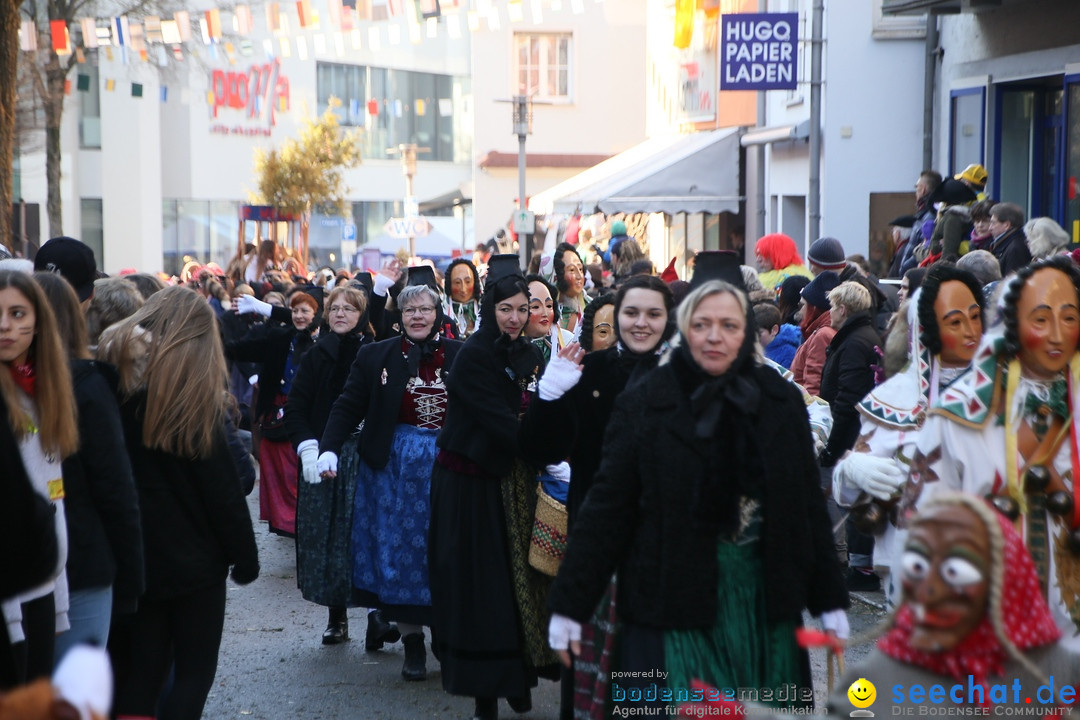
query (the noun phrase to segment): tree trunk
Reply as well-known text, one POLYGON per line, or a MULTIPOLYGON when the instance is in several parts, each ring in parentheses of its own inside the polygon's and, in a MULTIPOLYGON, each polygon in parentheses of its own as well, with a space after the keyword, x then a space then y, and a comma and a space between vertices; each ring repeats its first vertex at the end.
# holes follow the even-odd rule
POLYGON ((15 114, 17 89, 20 15, 19 3, 15 0, 0 0, 0 243, 10 249, 14 249, 12 229, 13 199, 13 152, 15 141, 15 114))
MULTIPOLYGON (((55 52, 50 52, 46 66, 47 92, 44 99, 46 126, 46 168, 47 190, 47 213, 49 224, 49 239, 63 235, 61 184, 61 125, 65 95, 64 88, 67 72, 55 52)), ((5 3, 10 0, 0 0, 5 3)))

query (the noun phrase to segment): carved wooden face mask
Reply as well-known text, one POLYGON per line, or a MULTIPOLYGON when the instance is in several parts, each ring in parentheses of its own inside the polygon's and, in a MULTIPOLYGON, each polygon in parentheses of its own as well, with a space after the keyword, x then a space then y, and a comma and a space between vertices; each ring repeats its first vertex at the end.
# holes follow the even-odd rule
POLYGON ((1053 379, 1066 367, 1077 348, 1077 342, 1080 337, 1080 301, 1071 279, 1065 274, 1053 268, 1044 268, 1036 272, 1026 281, 1017 304, 1018 331, 1020 347, 1018 358, 1026 376, 1038 379, 1053 379))
POLYGON ((983 332, 981 310, 976 299, 966 284, 958 280, 952 280, 942 283, 934 303, 934 309, 941 345, 940 360, 947 367, 962 367, 969 364, 976 351, 983 332))
POLYGON ((951 650, 980 625, 988 609, 991 559, 989 534, 981 519, 970 509, 956 504, 927 508, 913 521, 901 562, 901 580, 905 602, 914 612, 914 626, 910 641, 913 648, 927 652, 939 652, 951 650))

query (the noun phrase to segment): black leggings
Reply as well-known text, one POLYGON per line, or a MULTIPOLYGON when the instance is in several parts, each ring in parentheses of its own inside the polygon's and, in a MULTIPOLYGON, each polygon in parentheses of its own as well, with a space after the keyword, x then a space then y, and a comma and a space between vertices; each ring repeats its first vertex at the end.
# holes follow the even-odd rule
POLYGON ((113 624, 109 645, 115 669, 116 685, 115 714, 119 716, 156 717, 160 720, 199 720, 215 676, 224 620, 226 587, 223 582, 181 597, 163 601, 143 600, 136 614, 119 618, 113 624), (160 697, 171 667, 175 674, 171 687, 160 697))

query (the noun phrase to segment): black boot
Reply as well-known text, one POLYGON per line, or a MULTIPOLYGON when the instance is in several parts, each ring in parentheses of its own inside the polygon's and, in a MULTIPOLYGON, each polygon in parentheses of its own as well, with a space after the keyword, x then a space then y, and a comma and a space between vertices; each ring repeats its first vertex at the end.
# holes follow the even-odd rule
POLYGON ((513 711, 520 714, 530 711, 532 709, 531 690, 527 690, 524 696, 514 697, 507 698, 507 701, 513 711))
POLYGON ((472 720, 498 720, 498 706, 496 698, 475 698, 475 703, 474 716, 472 720))
POLYGON ((381 614, 378 610, 371 610, 368 615, 368 619, 365 640, 365 649, 370 652, 381 649, 385 643, 394 643, 400 639, 400 633, 395 625, 383 621, 381 614))
POLYGON ((423 633, 414 633, 403 637, 403 641, 405 652, 405 658, 401 673, 403 678, 408 681, 419 681, 427 679, 425 639, 423 633))
POLYGON ((328 625, 322 636, 322 644, 327 645, 338 644, 349 640, 347 612, 345 607, 329 607, 329 614, 328 625))

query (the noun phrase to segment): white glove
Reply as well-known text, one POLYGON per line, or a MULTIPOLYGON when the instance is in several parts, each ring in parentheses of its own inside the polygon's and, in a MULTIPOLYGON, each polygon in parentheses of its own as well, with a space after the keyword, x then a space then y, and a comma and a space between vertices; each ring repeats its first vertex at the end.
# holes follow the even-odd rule
POLYGON ((320 475, 324 473, 331 472, 336 473, 338 468, 338 456, 332 452, 327 451, 320 454, 317 461, 317 469, 320 475))
POLYGON ((563 462, 546 466, 546 473, 557 480, 565 483, 569 483, 571 479, 571 469, 568 462, 564 461, 563 462))
POLYGON ((560 651, 568 650, 571 642, 580 642, 581 636, 581 625, 572 619, 556 614, 552 614, 549 624, 549 645, 553 650, 560 651))
POLYGON ((259 380, 259 375, 255 374, 251 376, 248 379, 249 384, 253 386, 257 384, 259 380))
POLYGON ((575 363, 568 359, 555 355, 545 369, 538 385, 538 394, 541 400, 550 401, 557 400, 577 384, 581 377, 583 371, 575 363))
POLYGON ((381 297, 385 297, 390 287, 394 286, 396 279, 380 273, 374 276, 373 285, 373 293, 381 297))
POLYGON ((272 309, 270 304, 259 300, 251 295, 242 294, 235 300, 236 312, 240 314, 256 313, 265 317, 270 317, 272 309))
POLYGON ((319 473, 318 466, 318 440, 310 439, 300 443, 297 448, 297 453, 301 462, 302 476, 304 481, 309 484, 319 484, 322 479, 319 473))
POLYGON ((113 674, 108 655, 104 650, 84 645, 77 645, 69 651, 54 672, 52 682, 56 695, 67 701, 78 710, 81 718, 98 717, 107 717, 112 703, 113 674))
POLYGON ((824 630, 829 631, 834 631, 838 639, 843 640, 847 640, 850 636, 850 629, 846 613, 843 609, 837 609, 822 613, 821 620, 824 630))
POLYGON ((895 459, 879 457, 863 452, 852 452, 840 461, 834 471, 843 483, 856 487, 877 499, 888 500, 895 495, 906 479, 906 475, 895 459))

